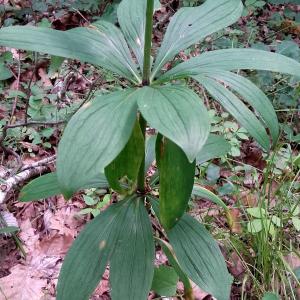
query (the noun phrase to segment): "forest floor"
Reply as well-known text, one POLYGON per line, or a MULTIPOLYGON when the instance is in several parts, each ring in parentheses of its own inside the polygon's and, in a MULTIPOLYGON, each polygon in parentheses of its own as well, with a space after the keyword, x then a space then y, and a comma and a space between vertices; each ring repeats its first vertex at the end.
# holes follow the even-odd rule
MULTIPOLYGON (((109 205, 110 199, 104 196, 106 191, 89 190, 78 193, 67 203, 61 195, 37 202, 19 202, 18 197, 20 188, 31 179, 43 173, 55 170, 55 154, 64 124, 59 121, 67 119, 81 104, 97 93, 121 89, 126 84, 107 72, 81 63, 13 49, 0 49, 0 130, 0 142, 6 151, 0 151, 0 223, 20 228, 17 234, 0 234, 0 300, 40 300, 55 299, 55 288, 64 256, 85 223, 94 217, 96 203, 101 202, 101 210, 109 205), (24 123, 26 112, 29 120, 22 125, 4 130, 6 124, 24 123), (9 180, 16 180, 17 184, 9 188, 9 180), (32 120, 42 122, 44 125, 29 124, 32 120)), ((234 120, 208 97, 204 91, 200 91, 208 106, 213 121, 212 132, 225 136, 231 147, 229 154, 198 166, 196 181, 220 196, 229 207, 232 223, 228 224, 223 211, 212 203, 196 197, 190 201, 190 213, 203 222, 219 242, 234 281, 231 299, 261 299, 265 292, 277 291, 283 299, 300 299, 299 283, 300 275, 300 217, 300 179, 299 175, 300 165, 299 149, 300 135, 300 83, 286 76, 265 72, 248 72, 248 76, 267 94, 275 106, 281 126, 281 138, 272 153, 265 153, 234 120), (273 233, 263 234, 249 230, 249 223, 259 218, 248 209, 258 207, 267 198, 268 215, 279 219, 273 233)), ((286 55, 300 61, 300 5, 274 5, 253 1, 237 24, 210 37, 180 54, 172 64, 208 50, 236 47, 253 47, 272 51, 286 55)), ((63 30, 87 25, 100 18, 116 23, 117 0, 97 6, 97 1, 87 1, 77 7, 70 5, 52 6, 51 1, 14 1, 4 0, 0 7, 0 26, 33 24, 63 30)), ((170 18, 178 8, 178 1, 161 1, 163 6, 155 12, 154 49, 158 47, 170 18)), ((108 268, 92 299, 109 299, 108 268)), ((211 296, 195 287, 196 300, 210 300, 211 296)), ((158 247, 155 264, 160 265, 168 260, 158 247)), ((182 1, 187 5, 191 5, 197 1, 182 1)), ((182 286, 178 283, 178 296, 182 291, 182 286)), ((148 299, 160 298, 153 293, 148 299)))

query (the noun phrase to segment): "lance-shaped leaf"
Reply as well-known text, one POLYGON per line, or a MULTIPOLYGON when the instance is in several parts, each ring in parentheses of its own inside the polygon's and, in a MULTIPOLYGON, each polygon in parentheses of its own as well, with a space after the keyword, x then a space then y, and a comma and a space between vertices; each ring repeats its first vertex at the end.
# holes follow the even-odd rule
POLYGON ((196 184, 193 187, 193 189, 192 194, 199 197, 209 200, 219 206, 228 211, 228 208, 224 202, 216 195, 207 189, 196 184))
POLYGON ((61 194, 61 191, 58 182, 56 173, 50 173, 41 176, 33 180, 21 189, 19 197, 19 200, 25 202, 29 201, 38 200, 61 194))
POLYGON ((208 91, 211 95, 214 98, 230 113, 231 113, 244 128, 246 128, 249 133, 265 150, 269 150, 270 146, 270 141, 268 136, 264 127, 249 108, 236 96, 232 92, 227 89, 221 84, 214 80, 203 76, 196 76, 195 79, 201 83, 208 91))
POLYGON ((119 5, 117 13, 118 15, 118 20, 121 27, 123 33, 127 41, 136 57, 139 64, 141 71, 143 68, 144 52, 145 34, 146 14, 146 10, 147 0, 123 0, 119 5))
POLYGON ((156 155, 159 159, 159 176, 160 188, 159 205, 160 221, 164 228, 171 229, 184 213, 188 205, 192 190, 194 181, 195 169, 195 162, 190 163, 181 148, 171 141, 166 138, 156 139, 159 144, 156 155))
POLYGON ((125 147, 121 152, 105 169, 105 174, 111 188, 120 193, 126 193, 126 188, 122 187, 122 182, 123 185, 136 186, 136 181, 141 163, 145 154, 144 143, 144 138, 140 128, 139 122, 137 120, 130 138, 125 147))
POLYGON ((118 223, 119 237, 113 256, 110 261, 110 272, 111 294, 113 300, 121 300, 125 299, 136 300, 146 300, 151 287, 154 270, 154 245, 151 224, 142 200, 138 198, 130 201, 133 202, 130 206, 126 214, 126 218, 123 223, 121 222, 118 223))
POLYGON ((210 294, 219 300, 229 300, 232 278, 228 272, 223 256, 216 242, 208 232, 204 226, 191 217, 185 214, 181 219, 167 234, 181 268, 189 277, 193 281, 202 289, 210 294))
POLYGON ((223 156, 227 154, 231 149, 229 142, 228 142, 222 137, 217 135, 211 134, 210 134, 206 142, 201 150, 197 155, 196 160, 197 164, 201 164, 209 160, 223 156))
POLYGON ((162 134, 182 148, 186 154, 190 162, 192 162, 203 146, 208 136, 210 127, 208 115, 205 107, 201 99, 192 91, 186 87, 178 86, 165 86, 161 87, 145 87, 140 89, 138 97, 138 104, 140 111, 151 127, 155 128, 162 134))
POLYGON ((57 300, 85 300, 89 299, 92 293, 98 284, 112 255, 120 234, 119 227, 122 226, 126 219, 128 209, 131 203, 131 198, 110 207, 105 211, 99 215, 89 223, 88 223, 72 245, 64 261, 59 277, 57 289, 57 300))
POLYGON ((126 90, 96 97, 93 101, 88 103, 79 110, 72 118, 68 124, 64 132, 58 148, 57 169, 58 180, 63 193, 67 198, 80 188, 95 183, 95 179, 103 173, 104 169, 121 151, 125 146, 132 132, 136 117, 137 110, 135 90, 126 90))
POLYGON ((277 72, 292 75, 300 78, 300 63, 288 57, 279 54, 261 50, 251 49, 226 49, 224 50, 219 50, 206 52, 200 55, 178 65, 161 76, 158 80, 159 82, 172 80, 178 78, 184 78, 189 76, 203 74, 202 72, 206 70, 226 70, 228 71, 240 69, 263 70, 277 72))
POLYGON ((153 276, 154 248, 151 225, 145 208, 142 200, 134 196, 125 199, 117 204, 110 207, 98 216, 85 227, 73 244, 66 257, 59 278, 57 293, 57 300, 88 300, 99 282, 108 263, 110 263, 110 278, 112 289, 112 300, 126 299, 139 300, 146 299, 150 289, 153 276))
MULTIPOLYGON (((52 173, 49 173, 41 176, 31 181, 21 189, 19 197, 19 201, 25 202, 43 199, 51 197, 57 195, 62 194, 57 177, 56 171, 52 173)), ((93 188, 108 188, 108 183, 104 175, 105 174, 99 174, 95 179, 93 183, 86 186, 79 187, 82 189, 93 188)))
POLYGON ((146 142, 145 157, 145 174, 148 171, 152 163, 154 162, 155 158, 155 147, 157 135, 151 135, 146 138, 146 142))
POLYGON ((243 7, 241 0, 221 0, 217 1, 213 0, 207 0, 204 4, 198 7, 182 8, 173 16, 169 25, 155 63, 152 78, 160 70, 167 61, 171 59, 181 50, 183 50, 201 40, 207 36, 236 22, 242 14, 243 7))
POLYGON ((102 21, 85 28, 84 27, 72 29, 67 31, 60 31, 47 28, 27 26, 13 26, 0 29, 0 45, 3 46, 33 51, 46 53, 57 56, 75 59, 103 67, 131 80, 140 82, 137 69, 131 57, 131 55, 125 40, 120 30, 112 24, 104 21, 102 21))
POLYGON ((203 73, 208 77, 213 78, 224 83, 241 96, 252 106, 255 110, 259 114, 266 125, 270 130, 274 144, 277 140, 279 135, 279 126, 277 116, 275 112, 274 108, 272 104, 265 94, 254 84, 249 80, 232 72, 219 70, 215 70, 209 71, 203 73))

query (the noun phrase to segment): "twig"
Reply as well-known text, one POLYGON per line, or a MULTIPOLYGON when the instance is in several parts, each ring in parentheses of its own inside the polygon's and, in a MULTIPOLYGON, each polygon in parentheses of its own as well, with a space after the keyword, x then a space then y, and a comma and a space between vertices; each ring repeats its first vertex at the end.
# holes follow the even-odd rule
POLYGON ((31 87, 35 73, 36 73, 37 65, 37 61, 38 61, 37 57, 37 53, 34 53, 35 61, 34 66, 34 70, 33 68, 32 72, 26 91, 26 95, 27 97, 25 103, 25 111, 24 122, 27 123, 28 119, 28 112, 30 99, 31 93, 31 87))
POLYGON ((15 175, 10 177, 6 180, 4 184, 1 184, 0 193, 0 204, 4 203, 6 199, 9 192, 17 185, 32 177, 42 173, 46 171, 49 168, 46 166, 39 166, 39 167, 28 169, 21 172, 15 175))
MULTIPOLYGON (((18 74, 16 79, 17 83, 17 91, 19 90, 20 84, 21 65, 20 60, 20 52, 18 52, 19 59, 18 60, 18 74)), ((11 122, 14 116, 16 110, 18 99, 18 95, 16 95, 14 100, 12 109, 11 113, 10 122, 11 122)))
POLYGON ((30 164, 28 164, 22 167, 20 171, 24 171, 26 170, 35 168, 47 165, 50 163, 53 163, 56 159, 56 155, 52 155, 52 156, 46 158, 30 164))
POLYGON ((54 162, 56 158, 56 155, 54 155, 49 157, 38 161, 31 164, 28 164, 22 167, 21 171, 17 174, 10 177, 2 184, 0 186, 0 204, 4 203, 9 192, 17 185, 31 178, 32 177, 45 172, 48 168, 48 165, 54 162))
POLYGON ((59 120, 61 121, 31 121, 22 123, 8 124, 3 127, 6 127, 8 129, 20 127, 25 127, 42 126, 48 126, 64 124, 67 121, 63 120, 59 120))

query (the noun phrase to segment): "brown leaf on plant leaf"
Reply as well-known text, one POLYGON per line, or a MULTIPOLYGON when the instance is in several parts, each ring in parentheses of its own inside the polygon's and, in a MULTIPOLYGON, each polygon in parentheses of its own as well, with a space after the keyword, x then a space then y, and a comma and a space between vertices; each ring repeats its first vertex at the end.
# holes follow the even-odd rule
POLYGON ((226 214, 229 227, 232 233, 242 233, 241 220, 241 214, 239 209, 235 208, 230 208, 226 214))

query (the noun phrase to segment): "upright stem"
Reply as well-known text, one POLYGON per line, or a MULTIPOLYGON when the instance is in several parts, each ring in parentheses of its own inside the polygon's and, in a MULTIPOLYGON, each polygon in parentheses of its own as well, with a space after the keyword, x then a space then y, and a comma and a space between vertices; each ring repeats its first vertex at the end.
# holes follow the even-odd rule
MULTIPOLYGON (((150 85, 151 63, 151 54, 152 36, 153 18, 154 0, 147 0, 146 17, 145 38, 144 51, 143 74, 143 85, 146 86, 150 85)), ((142 162, 140 168, 138 176, 138 189, 141 193, 145 193, 145 156, 142 162)), ((139 123, 145 140, 146 126, 147 125, 146 121, 140 113, 139 123)))
POLYGON ((143 85, 149 85, 150 83, 151 63, 151 52, 152 38, 153 18, 154 0, 147 0, 146 19, 145 36, 144 53, 143 74, 143 85))
MULTIPOLYGON (((139 170, 138 177, 138 188, 139 192, 144 193, 145 191, 145 154, 144 156, 139 170)), ((139 122, 141 130, 145 141, 146 125, 146 121, 140 113, 139 120, 139 122)))

